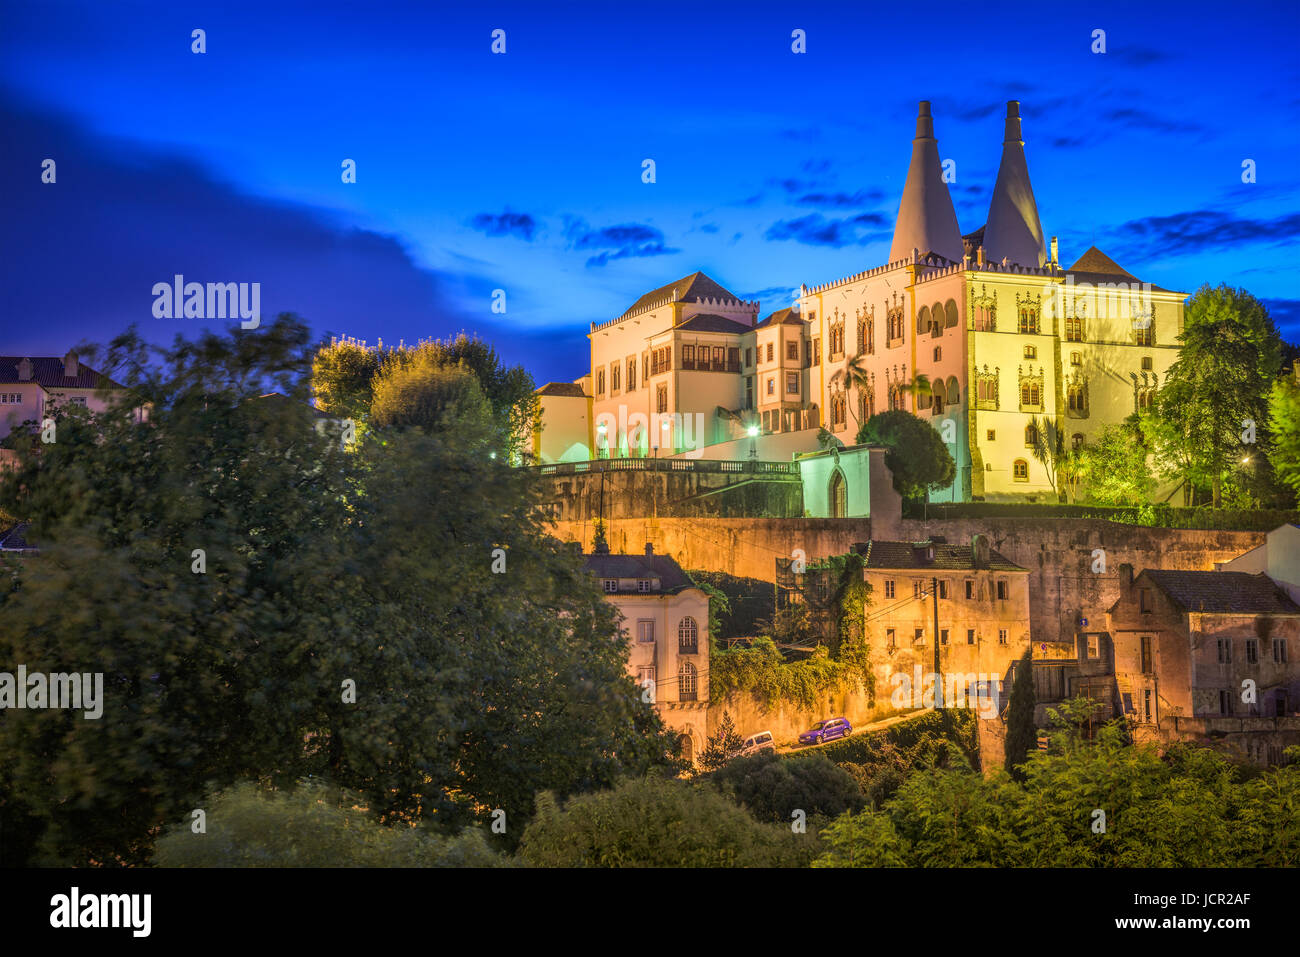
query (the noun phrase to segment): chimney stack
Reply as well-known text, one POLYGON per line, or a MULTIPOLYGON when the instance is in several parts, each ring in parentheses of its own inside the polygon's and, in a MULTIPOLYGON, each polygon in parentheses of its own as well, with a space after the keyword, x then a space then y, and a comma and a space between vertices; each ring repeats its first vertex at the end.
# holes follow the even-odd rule
POLYGON ((654 556, 653 547, 652 542, 645 542, 645 556, 649 558, 654 556))
POLYGON ((24 357, 17 365, 17 373, 19 381, 30 381, 33 376, 33 367, 30 358, 24 357))
POLYGON ((1134 577, 1134 569, 1132 565, 1128 563, 1122 563, 1119 567, 1120 586, 1121 590, 1121 596, 1125 596, 1129 594, 1132 588, 1134 577))
POLYGON ((1046 246, 1027 168, 1021 129, 1019 101, 1008 101, 1002 157, 986 223, 983 244, 987 252, 987 258, 993 262, 1004 260, 1023 266, 1042 267, 1047 257, 1046 246))
MULTIPOLYGON (((890 263, 905 260, 912 249, 921 253, 934 252, 952 261, 960 261, 964 247, 950 193, 944 180, 929 101, 920 101, 910 164, 905 181, 889 256, 890 263)), ((916 262, 917 255, 913 252, 912 261, 916 262)))
POLYGON ((984 534, 977 534, 972 537, 972 557, 973 563, 976 568, 987 568, 990 561, 990 549, 988 539, 984 534))
POLYGON ((63 359, 64 373, 66 377, 77 377, 79 368, 78 355, 74 350, 70 350, 63 359))

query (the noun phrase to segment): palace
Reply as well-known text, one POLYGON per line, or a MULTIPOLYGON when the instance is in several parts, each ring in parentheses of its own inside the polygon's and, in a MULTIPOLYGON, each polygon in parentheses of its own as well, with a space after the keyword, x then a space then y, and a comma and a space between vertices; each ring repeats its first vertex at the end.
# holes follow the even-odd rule
POLYGON ((930 496, 932 501, 1007 500, 1054 496, 1054 478, 1033 454, 1035 427, 1051 423, 1076 447, 1098 429, 1147 407, 1177 356, 1186 295, 1140 281, 1092 246, 1068 269, 1059 265, 1057 239, 1045 241, 1028 172, 1017 100, 1009 102, 1002 157, 985 225, 963 237, 942 171, 929 103, 922 101, 888 262, 854 275, 799 289, 798 301, 759 320, 759 303, 743 301, 700 271, 647 293, 620 316, 590 325, 590 373, 572 383, 552 383, 540 388, 544 427, 534 438, 534 456, 541 463, 638 456, 783 460, 815 450, 823 427, 843 446, 853 446, 861 424, 878 411, 903 408, 928 420, 939 432, 958 465, 953 485, 930 496))

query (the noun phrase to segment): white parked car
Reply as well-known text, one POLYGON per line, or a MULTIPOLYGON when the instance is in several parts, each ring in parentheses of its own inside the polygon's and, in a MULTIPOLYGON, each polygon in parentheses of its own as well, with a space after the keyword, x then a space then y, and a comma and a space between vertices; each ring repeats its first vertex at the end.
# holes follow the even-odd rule
POLYGON ((771 731, 762 731, 746 738, 736 756, 747 756, 766 751, 777 751, 771 731))

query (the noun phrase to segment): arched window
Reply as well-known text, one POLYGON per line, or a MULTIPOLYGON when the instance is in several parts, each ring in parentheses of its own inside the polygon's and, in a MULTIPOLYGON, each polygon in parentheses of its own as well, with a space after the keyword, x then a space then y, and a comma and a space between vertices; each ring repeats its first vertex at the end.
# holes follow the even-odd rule
POLYGON ((917 315, 917 333, 923 333, 929 331, 931 320, 930 308, 927 306, 922 306, 917 315))
POLYGON ((698 652, 698 627, 696 622, 692 617, 688 616, 680 620, 678 629, 679 647, 679 653, 686 654, 694 654, 698 652))
POLYGON ((1038 431, 1035 424, 1031 423, 1025 427, 1025 444, 1026 448, 1032 448, 1037 445, 1038 435, 1038 431))
POLYGON ((947 385, 945 395, 945 400, 948 405, 958 405, 960 401, 960 392, 957 380, 955 376, 950 376, 947 380, 947 385))
POLYGON ((931 386, 932 404, 933 413, 937 415, 943 412, 945 401, 945 385, 943 379, 937 378, 931 386))
POLYGON ((698 675, 696 667, 690 661, 684 661, 680 664, 678 673, 679 687, 679 701, 697 701, 698 685, 698 675))
POLYGON ((837 518, 846 517, 847 513, 847 485, 842 473, 838 468, 832 474, 829 487, 829 500, 831 517, 837 518))
POLYGON ((695 760, 694 755, 694 746, 692 738, 687 734, 682 734, 679 739, 681 758, 686 762, 693 765, 695 760))
POLYGON ((933 336, 937 337, 942 335, 945 324, 945 312, 942 304, 935 302, 931 308, 929 330, 933 336))
POLYGON ((1022 459, 1016 459, 1013 465, 1013 477, 1015 481, 1028 481, 1028 464, 1026 460, 1022 459))
POLYGON ((1072 448, 1077 451, 1083 447, 1085 438, 1082 433, 1074 433, 1072 437, 1072 448))
POLYGON ((945 303, 944 309, 946 322, 945 323, 946 327, 953 327, 957 325, 959 320, 957 305, 954 300, 950 299, 945 303))

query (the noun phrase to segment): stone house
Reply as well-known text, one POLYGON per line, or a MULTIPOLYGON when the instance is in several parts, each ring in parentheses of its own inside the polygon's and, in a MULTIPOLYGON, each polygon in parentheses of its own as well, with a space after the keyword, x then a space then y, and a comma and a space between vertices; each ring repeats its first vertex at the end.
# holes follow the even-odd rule
POLYGON ((871 586, 864 624, 879 697, 913 691, 915 706, 922 706, 923 687, 917 687, 917 681, 934 681, 936 639, 938 648, 938 671, 944 686, 943 705, 954 705, 954 695, 986 694, 999 711, 1005 704, 1014 664, 1030 645, 1029 572, 990 548, 986 536, 975 535, 969 544, 951 544, 936 535, 922 542, 872 541, 853 546, 864 559, 864 580, 871 586))
POLYGON ((665 725, 680 736, 683 758, 693 761, 706 744, 709 697, 709 598, 671 557, 656 555, 648 543, 643 554, 612 554, 604 541, 597 541, 593 552, 585 557, 585 569, 600 582, 607 598, 620 612, 622 630, 629 640, 628 672, 651 698, 665 725))
POLYGON ((1131 565, 1121 566, 1121 597, 1108 612, 1114 671, 1122 710, 1141 723, 1163 725, 1165 718, 1292 717, 1300 704, 1300 608, 1268 575, 1241 572, 1145 570, 1133 578, 1131 565))

